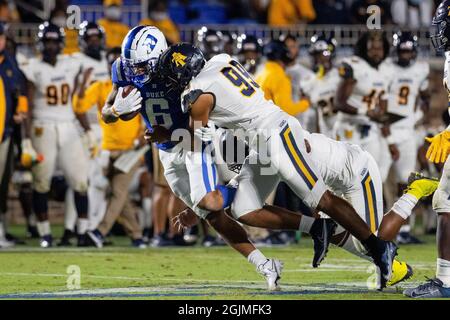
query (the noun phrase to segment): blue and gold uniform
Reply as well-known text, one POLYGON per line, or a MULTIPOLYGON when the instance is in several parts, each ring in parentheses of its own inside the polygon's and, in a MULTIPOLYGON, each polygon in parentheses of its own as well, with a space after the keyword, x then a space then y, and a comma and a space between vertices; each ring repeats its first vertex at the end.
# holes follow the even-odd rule
MULTIPOLYGON (((113 63, 112 70, 112 82, 121 88, 128 85, 133 85, 138 88, 143 99, 143 107, 140 111, 148 129, 152 131, 152 126, 157 125, 165 127, 171 134, 174 130, 182 128, 188 128, 189 122, 189 115, 182 112, 180 99, 181 93, 174 90, 168 90, 166 83, 163 79, 157 78, 140 86, 134 83, 126 77, 120 58, 113 63)), ((173 141, 157 144, 158 149, 165 150, 171 149, 174 145, 173 141)))

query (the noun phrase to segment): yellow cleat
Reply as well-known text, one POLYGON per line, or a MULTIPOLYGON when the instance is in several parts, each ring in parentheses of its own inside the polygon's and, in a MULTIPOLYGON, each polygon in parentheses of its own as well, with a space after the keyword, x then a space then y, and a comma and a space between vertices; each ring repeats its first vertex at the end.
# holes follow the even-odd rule
POLYGON ((437 188, 439 184, 439 180, 435 178, 430 178, 426 177, 419 173, 411 173, 408 179, 408 186, 404 193, 410 194, 419 200, 422 198, 429 196, 433 194, 437 188))
POLYGON ((413 270, 411 266, 404 262, 399 262, 398 260, 394 260, 393 262, 391 279, 387 282, 387 286, 393 286, 403 281, 405 281, 410 278, 413 274, 413 270))

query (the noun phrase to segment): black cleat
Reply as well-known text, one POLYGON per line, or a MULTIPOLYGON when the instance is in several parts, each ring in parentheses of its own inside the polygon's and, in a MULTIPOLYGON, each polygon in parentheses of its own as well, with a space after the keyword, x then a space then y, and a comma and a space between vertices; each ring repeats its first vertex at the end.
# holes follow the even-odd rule
POLYGON ((58 247, 61 247, 72 246, 72 244, 70 240, 75 236, 74 232, 68 229, 65 229, 63 235, 60 240, 57 244, 58 247))
POLYGON ((92 242, 90 238, 87 234, 81 234, 77 235, 77 247, 87 247, 92 246, 92 242))
POLYGON ((316 219, 311 228, 310 232, 314 245, 314 255, 312 265, 315 268, 317 268, 323 260, 327 254, 331 238, 335 231, 337 227, 337 223, 330 219, 316 219))
POLYGON ((381 290, 386 287, 387 283, 391 278, 392 274, 393 263, 394 259, 397 254, 397 246, 393 242, 380 240, 379 238, 378 243, 378 247, 376 252, 369 252, 374 261, 375 265, 379 267, 381 275, 380 284, 381 284, 380 289, 381 290))

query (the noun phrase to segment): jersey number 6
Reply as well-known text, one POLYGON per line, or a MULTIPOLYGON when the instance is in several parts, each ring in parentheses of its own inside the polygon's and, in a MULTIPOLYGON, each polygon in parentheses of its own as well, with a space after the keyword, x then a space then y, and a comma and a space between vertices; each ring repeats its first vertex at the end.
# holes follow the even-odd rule
POLYGON ((148 99, 145 102, 145 111, 151 125, 159 125, 164 126, 168 128, 172 126, 172 119, 169 110, 169 105, 167 100, 162 98, 148 99))

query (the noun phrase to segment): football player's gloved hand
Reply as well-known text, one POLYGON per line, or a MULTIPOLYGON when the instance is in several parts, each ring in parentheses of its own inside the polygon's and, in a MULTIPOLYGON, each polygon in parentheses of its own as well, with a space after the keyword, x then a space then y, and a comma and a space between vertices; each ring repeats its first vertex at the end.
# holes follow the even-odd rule
POLYGON ((29 168, 35 164, 40 162, 44 159, 42 155, 38 155, 34 148, 33 147, 30 139, 23 139, 22 142, 21 146, 22 150, 21 159, 21 165, 26 168, 29 168))
POLYGON ((89 130, 85 132, 83 136, 83 140, 85 144, 86 149, 90 150, 89 151, 89 155, 92 159, 93 158, 97 155, 98 151, 98 148, 95 135, 93 131, 91 130, 89 130))
POLYGON ((450 131, 445 130, 431 138, 425 138, 425 140, 431 144, 428 149, 426 154, 426 158, 430 161, 436 163, 443 163, 446 161, 450 146, 450 131))
POLYGON ((214 134, 213 130, 209 127, 201 127, 196 129, 195 128, 194 134, 197 138, 204 142, 209 142, 213 140, 213 136, 214 134))
POLYGON ((141 107, 142 98, 140 93, 138 89, 134 88, 125 98, 122 95, 124 88, 120 87, 117 94, 113 107, 113 113, 118 116, 134 112, 140 109, 141 107))

